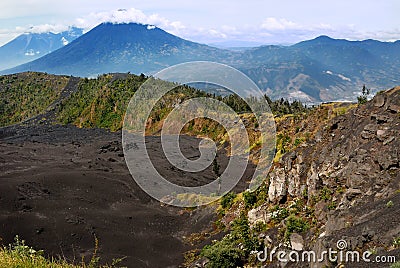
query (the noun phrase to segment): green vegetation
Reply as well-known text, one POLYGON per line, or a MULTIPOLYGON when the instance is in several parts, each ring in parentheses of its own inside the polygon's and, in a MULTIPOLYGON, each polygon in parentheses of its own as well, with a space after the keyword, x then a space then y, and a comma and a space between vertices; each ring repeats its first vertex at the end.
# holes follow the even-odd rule
POLYGON ((396 248, 399 248, 400 246, 400 237, 396 237, 398 238, 394 238, 393 242, 393 246, 396 248))
POLYGON ((269 97, 265 95, 265 99, 266 99, 270 107, 271 111, 274 115, 298 114, 307 113, 310 109, 308 108, 299 101, 296 100, 290 103, 289 101, 282 98, 280 100, 272 101, 269 97))
POLYGON ((279 224, 282 220, 286 219, 289 215, 289 210, 285 207, 281 207, 278 205, 277 205, 273 207, 271 211, 272 213, 272 220, 275 224, 279 224))
MULTIPOLYGON (((58 120, 63 124, 74 124, 80 127, 93 127, 106 128, 112 131, 121 130, 128 103, 138 89, 148 79, 144 75, 138 76, 130 74, 121 77, 110 74, 106 74, 93 79, 82 79, 79 83, 78 90, 62 103, 58 113, 58 120)), ((240 111, 246 109, 245 102, 236 96, 221 97, 205 93, 205 92, 186 86, 178 86, 157 102, 152 111, 148 127, 150 132, 155 132, 159 131, 157 123, 163 120, 174 107, 176 103, 181 103, 188 99, 196 97, 213 97, 218 99, 233 106, 235 110, 240 111)), ((160 83, 160 86, 174 86, 176 85, 156 79, 156 83, 160 83)), ((204 124, 200 132, 209 132, 212 126, 204 124)), ((193 127, 193 125, 187 127, 193 127)))
POLYGON ((288 146, 291 142, 292 141, 289 135, 285 133, 279 133, 277 136, 277 147, 278 151, 282 154, 286 153, 288 150, 287 148, 288 146))
POLYGON ((58 98, 62 90, 66 85, 69 79, 69 77, 49 75, 42 73, 34 73, 29 72, 19 74, 0 76, 0 127, 15 124, 44 112, 48 106, 58 98))
POLYGON ((290 239, 289 238, 292 233, 301 233, 307 231, 309 228, 309 224, 303 219, 299 217, 293 216, 295 215, 291 215, 286 219, 285 226, 286 224, 285 237, 286 239, 290 239))
POLYGON ((389 267, 392 268, 400 268, 400 262, 397 262, 393 264, 389 267))
POLYGON ((92 257, 87 264, 83 259, 79 265, 72 264, 68 262, 64 259, 58 258, 54 258, 46 259, 42 250, 37 251, 31 247, 26 245, 24 240, 20 240, 18 236, 15 237, 15 242, 7 247, 0 248, 0 267, 9 268, 79 268, 110 268, 115 267, 122 259, 115 260, 112 265, 99 265, 99 261, 100 259, 97 255, 98 241, 95 237, 95 248, 92 257))
POLYGON ((257 234, 254 230, 250 229, 249 223, 245 215, 241 213, 241 216, 232 223, 231 232, 225 236, 222 240, 214 242, 212 245, 205 246, 201 252, 201 255, 209 259, 208 267, 216 268, 223 267, 240 267, 249 256, 252 250, 257 250, 261 248, 257 238, 257 234))
POLYGON ((229 238, 226 237, 220 241, 216 242, 212 245, 207 246, 202 250, 201 255, 209 259, 209 264, 208 262, 207 267, 214 268, 228 268, 241 266, 243 261, 243 251, 236 247, 233 241, 229 238))
MULTIPOLYGON (((138 76, 130 74, 105 74, 93 79, 84 78, 80 80, 75 91, 68 98, 64 99, 57 109, 57 123, 66 124, 73 124, 79 127, 95 127, 104 128, 116 131, 121 129, 126 109, 130 99, 147 78, 143 75, 138 76)), ((29 72, 15 75, 0 76, 0 126, 17 123, 46 111, 47 107, 59 98, 69 79, 68 77, 29 72)), ((235 94, 224 96, 213 95, 184 85, 177 87, 157 102, 152 112, 148 126, 149 134, 158 132, 164 118, 174 108, 176 103, 181 103, 188 99, 196 97, 205 97, 214 98, 226 104, 239 114, 252 112, 245 101, 235 94)), ((186 125, 183 131, 188 134, 208 136, 214 139, 224 140, 225 131, 218 123, 208 119, 194 120, 186 125)), ((291 103, 282 99, 273 101, 266 96, 265 97, 271 108, 272 113, 276 115, 305 113, 310 110, 297 101, 291 103)), ((245 127, 253 129, 258 127, 258 123, 254 117, 245 117, 252 123, 245 127)), ((251 135, 251 143, 255 149, 262 144, 257 137, 251 135)), ((162 84, 170 82, 157 81, 162 84)))
MULTIPOLYGON (((351 109, 357 107, 357 104, 343 103, 326 103, 313 108, 307 108, 305 107, 297 109, 294 114, 280 114, 279 113, 279 109, 275 106, 273 110, 275 114, 279 114, 279 115, 275 116, 276 132, 276 154, 273 162, 278 162, 284 154, 293 150, 297 147, 307 143, 318 133, 316 132, 324 127, 329 126, 330 122, 333 118, 347 113, 351 109)), ((278 103, 282 101, 277 101, 274 103, 278 103)), ((286 103, 285 101, 281 103, 286 103)))
MULTIPOLYGON (((314 195, 310 197, 311 204, 314 205, 318 202, 321 201, 327 202, 327 208, 331 210, 335 209, 337 206, 336 202, 332 201, 334 195, 334 191, 330 189, 326 186, 324 186, 318 193, 317 195, 314 195)), ((340 187, 339 186, 336 190, 337 195, 338 194, 343 193, 343 189, 340 187)))
POLYGON ((394 204, 393 201, 389 200, 391 201, 389 201, 386 203, 386 207, 389 208, 393 207, 394 204))
POLYGON ((328 188, 329 187, 324 186, 323 189, 321 189, 319 196, 319 200, 327 201, 331 200, 333 191, 328 188))
POLYGON ((95 79, 82 79, 79 83, 78 90, 74 93, 65 101, 61 105, 58 115, 58 120, 64 124, 74 124, 80 127, 93 127, 106 128, 115 131, 122 128, 123 119, 126 108, 130 99, 145 80, 144 76, 129 75, 125 78, 116 78, 112 75, 103 75, 95 79))
POLYGON ((368 96, 370 93, 370 89, 368 89, 364 84, 362 90, 362 95, 357 97, 358 103, 359 104, 365 104, 368 100, 368 96))
POLYGON ((329 211, 330 210, 335 210, 337 207, 337 202, 333 201, 329 203, 327 207, 329 211))
MULTIPOLYGON (((273 228, 278 228, 278 239, 287 240, 292 233, 303 233, 311 227, 316 227, 313 204, 319 201, 324 201, 328 209, 333 210, 337 205, 333 198, 344 191, 339 185, 336 191, 325 187, 314 196, 310 196, 305 188, 302 198, 285 200, 283 204, 265 206, 268 202, 268 181, 253 192, 247 191, 237 195, 231 192, 222 197, 220 201, 218 225, 228 232, 223 239, 204 247, 200 254, 210 260, 208 267, 235 267, 251 262, 251 251, 262 249, 264 241, 259 234, 265 235, 265 230, 273 228), (250 225, 246 216, 248 211, 261 205, 265 207, 270 216, 269 222, 250 225)), ((129 100, 148 78, 143 75, 138 76, 130 74, 106 74, 93 79, 80 79, 75 92, 60 103, 56 116, 57 122, 64 124, 71 124, 81 127, 96 127, 109 129, 113 131, 121 130, 125 114, 129 100)), ((36 114, 44 112, 49 105, 57 99, 68 81, 68 77, 60 77, 37 73, 27 73, 0 77, 1 97, 0 108, 1 112, 0 123, 4 125, 18 122, 36 114)), ((329 121, 334 117, 344 114, 355 105, 336 103, 324 104, 316 108, 309 108, 297 101, 291 103, 283 99, 273 101, 265 96, 275 117, 277 129, 277 150, 274 161, 278 162, 282 155, 309 141, 315 135, 318 129, 330 129, 329 121)), ((217 96, 184 85, 176 87, 156 103, 147 122, 147 134, 158 134, 167 115, 178 104, 195 97, 207 97, 216 99, 225 103, 237 112, 247 128, 251 145, 249 149, 251 155, 261 147, 262 143, 261 135, 255 130, 260 126, 245 101, 235 95, 217 96)), ((196 118, 186 124, 181 132, 192 135, 207 136, 222 145, 229 141, 228 135, 221 125, 210 119, 196 118)), ((213 200, 214 196, 182 194, 175 197, 179 200, 195 204, 200 201, 213 200)), ((77 266, 63 266, 63 260, 48 261, 38 253, 34 257, 47 262, 52 267, 59 267, 55 263, 60 262, 61 267, 79 267, 77 266)), ((214 160, 212 167, 215 175, 220 176, 220 165, 214 160)), ((8 256, 15 251, 15 247, 3 248, 2 255, 8 256)), ((190 251, 186 257, 192 261, 197 257, 198 251, 190 251)), ((96 266, 99 259, 94 255, 92 265, 96 266)), ((11 263, 9 267, 31 267, 11 263)), ((365 87, 363 95, 367 96, 369 92, 365 87)), ((159 84, 171 83, 157 80, 159 84)), ((83 263, 81 267, 88 267, 83 263)))
MULTIPOLYGON (((306 201, 302 198, 298 198, 288 201, 284 204, 268 205, 266 182, 260 188, 253 192, 247 191, 237 195, 231 208, 220 210, 219 216, 222 217, 216 222, 221 223, 221 219, 234 218, 224 229, 230 232, 219 241, 215 241, 210 245, 204 247, 200 255, 210 260, 209 267, 235 267, 245 265, 258 265, 259 263, 255 258, 251 251, 259 251, 263 249, 266 243, 264 239, 266 234, 271 230, 277 230, 278 234, 277 239, 281 241, 289 241, 291 233, 304 233, 312 227, 316 227, 314 209, 307 205, 306 201), (269 222, 257 221, 251 226, 248 221, 247 214, 249 210, 260 205, 268 212, 269 222), (239 212, 241 216, 233 216, 238 214, 239 212)), ((328 196, 325 190, 320 196, 328 196)))
POLYGON ((252 208, 255 204, 257 200, 257 197, 256 192, 245 191, 244 193, 243 191, 243 197, 244 203, 246 208, 252 208))
POLYGON ((233 202, 236 197, 236 194, 232 192, 229 192, 223 196, 220 201, 221 207, 224 209, 228 209, 232 206, 233 202))

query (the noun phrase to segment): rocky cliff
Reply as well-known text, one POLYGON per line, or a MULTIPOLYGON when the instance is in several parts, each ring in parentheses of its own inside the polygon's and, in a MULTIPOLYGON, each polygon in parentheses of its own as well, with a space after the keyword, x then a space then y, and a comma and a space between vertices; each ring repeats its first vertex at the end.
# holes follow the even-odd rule
MULTIPOLYGON (((248 211, 249 222, 253 224, 259 220, 268 224, 275 216, 270 211, 271 203, 290 209, 291 204, 300 200, 305 200, 304 209, 311 208, 313 221, 309 230, 300 236, 291 236, 289 245, 302 248, 313 249, 318 253, 330 247, 336 249, 336 242, 341 239, 346 241, 348 250, 369 250, 375 254, 396 256, 399 261, 399 250, 394 241, 400 237, 400 176, 399 172, 400 146, 399 134, 400 128, 400 86, 377 94, 371 101, 335 118, 323 128, 319 129, 313 139, 283 156, 270 174, 268 189, 268 203, 248 211)), ((373 263, 352 263, 350 267, 386 267, 373 263)), ((268 237, 274 245, 278 246, 279 236, 274 233, 272 228, 268 237)), ((313 263, 312 267, 334 266, 338 263, 313 263)), ((278 230, 286 226, 288 221, 284 220, 277 226, 278 230)), ((300 267, 295 262, 293 267, 300 267)))

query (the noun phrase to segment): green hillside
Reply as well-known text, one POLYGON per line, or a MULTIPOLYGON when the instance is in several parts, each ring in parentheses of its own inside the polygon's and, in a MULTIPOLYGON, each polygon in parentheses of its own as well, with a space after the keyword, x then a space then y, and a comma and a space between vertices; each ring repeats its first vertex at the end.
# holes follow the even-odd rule
MULTIPOLYGON (((92 79, 82 78, 77 83, 67 87, 71 77, 51 75, 43 73, 28 72, 19 74, 0 76, 1 111, 0 126, 11 125, 41 114, 43 115, 43 120, 47 120, 46 114, 50 109, 54 109, 56 116, 50 123, 71 124, 81 127, 92 127, 105 128, 114 131, 122 129, 124 115, 128 102, 147 78, 143 75, 123 74, 105 74, 92 79), (60 105, 53 105, 56 101, 60 105)), ((238 113, 242 114, 250 111, 246 103, 236 95, 230 95, 222 97, 186 86, 178 86, 161 99, 154 108, 151 117, 154 122, 160 122, 173 108, 176 102, 180 103, 188 99, 196 97, 208 97, 217 99, 225 103, 238 113)), ((272 101, 266 97, 274 114, 279 115, 305 113, 308 109, 299 102, 290 103, 283 99, 272 101)), ((152 132, 158 132, 153 127, 152 132)))
POLYGON ((0 76, 0 126, 15 124, 41 113, 45 112, 46 108, 58 98, 69 80, 69 78, 65 76, 57 76, 40 73, 36 73, 26 72, 28 73, 23 73, 11 75, 0 76))

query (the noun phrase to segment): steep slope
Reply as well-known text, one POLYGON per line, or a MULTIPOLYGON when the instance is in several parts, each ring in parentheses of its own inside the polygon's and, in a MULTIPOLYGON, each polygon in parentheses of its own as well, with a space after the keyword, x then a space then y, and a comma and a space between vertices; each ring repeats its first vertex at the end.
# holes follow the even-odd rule
POLYGON ((64 76, 57 76, 40 73, 35 73, 27 72, 19 74, 0 76, 0 127, 21 122, 37 115, 45 112, 52 103, 60 99, 64 91, 67 84, 71 78, 64 76))
MULTIPOLYGON (((348 250, 366 251, 374 247, 382 248, 374 254, 389 255, 397 255, 396 251, 390 252, 395 249, 392 242, 400 237, 399 219, 395 215, 399 214, 400 164, 399 150, 400 146, 399 134, 400 130, 400 87, 379 94, 370 102, 357 108, 342 116, 336 118, 325 128, 319 130, 314 141, 284 156, 280 164, 270 175, 270 182, 268 192, 270 202, 275 203, 298 198, 303 199, 306 194, 307 204, 315 207, 315 216, 317 223, 313 231, 304 235, 304 246, 320 253, 329 247, 335 248, 336 240, 345 239, 348 244, 348 250)), ((353 267, 366 267, 361 263, 353 267)))
MULTIPOLYGON (((318 131, 315 139, 305 146, 299 148, 290 154, 284 156, 281 164, 283 169, 277 168, 275 172, 271 174, 271 186, 277 179, 292 184, 287 190, 292 197, 301 196, 304 189, 311 195, 324 185, 331 188, 342 186, 346 188, 358 188, 364 193, 372 191, 370 195, 379 193, 378 197, 386 197, 392 194, 399 186, 398 174, 399 160, 398 155, 399 139, 400 86, 386 92, 382 92, 365 105, 362 105, 346 114, 335 118, 324 128, 318 131), (285 178, 278 175, 281 171, 285 174, 285 178), (301 172, 294 171, 301 170, 301 172)), ((271 190, 270 199, 276 201, 280 199, 276 191, 271 190)))
POLYGON ((73 41, 75 39, 83 34, 82 29, 73 27, 67 31, 56 33, 49 32, 47 33, 26 33, 21 35, 4 45, 0 47, 0 58, 2 59, 0 62, 0 70, 7 69, 34 60, 54 51, 73 41))
MULTIPOLYGON (((313 251, 317 259, 324 257, 322 261, 290 261, 283 263, 287 267, 339 267, 343 265, 347 267, 387 267, 397 259, 399 262, 400 224, 400 172, 399 138, 400 126, 400 86, 378 94, 369 102, 323 123, 318 128, 313 137, 282 157, 280 161, 274 164, 265 184, 254 193, 245 192, 234 199, 229 206, 220 210, 220 219, 217 223, 225 225, 231 232, 220 240, 204 248, 197 267, 227 263, 238 265, 248 264, 252 267, 262 265, 279 265, 278 257, 288 260, 290 250, 296 251, 299 256, 308 251, 313 251), (341 241, 344 257, 347 251, 359 252, 359 262, 355 259, 330 260, 322 254, 329 249, 338 250, 337 241, 341 241), (264 247, 268 250, 264 261, 257 260, 253 252, 264 252, 264 247), (372 252, 368 257, 370 263, 361 259, 362 254, 368 251, 372 252), (279 255, 279 251, 286 251, 286 256, 279 255), (386 259, 386 263, 379 263, 379 259, 386 259)), ((296 259, 296 252, 289 256, 296 259)))

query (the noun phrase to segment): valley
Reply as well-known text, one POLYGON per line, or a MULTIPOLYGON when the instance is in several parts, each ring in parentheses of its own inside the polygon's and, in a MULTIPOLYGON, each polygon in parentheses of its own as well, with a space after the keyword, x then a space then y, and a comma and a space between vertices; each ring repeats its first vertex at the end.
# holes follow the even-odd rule
POLYGON ((400 21, 398 0, 328 1, 211 1, 92 1, 0 0, 0 268, 387 268, 400 268, 400 21))
MULTIPOLYGON (((251 252, 275 247, 285 250, 293 249, 295 244, 319 252, 333 246, 340 239, 346 239, 349 249, 362 251, 374 249, 372 256, 399 256, 397 240, 400 234, 398 219, 400 197, 398 140, 399 124, 400 91, 398 87, 380 92, 370 101, 364 104, 346 103, 330 103, 308 108, 301 103, 267 99, 275 118, 277 137, 275 159, 268 177, 259 189, 252 193, 245 191, 255 166, 250 164, 237 187, 218 202, 197 208, 178 208, 166 205, 149 197, 133 180, 126 166, 121 143, 121 130, 124 110, 129 99, 148 77, 128 74, 108 74, 92 79, 29 72, 0 77, 2 88, 2 127, 0 131, 1 168, 0 184, 1 190, 0 223, 3 228, 0 234, 3 243, 9 244, 17 234, 29 245, 45 251, 46 256, 61 256, 70 263, 89 262, 94 255, 100 256, 100 264, 121 260, 118 265, 133 267, 228 267, 261 264, 251 252), (18 88, 21 83, 31 87, 18 88), (43 89, 39 94, 35 88, 43 89), (50 101, 44 105, 43 99, 50 101)), ((169 181, 184 185, 202 185, 218 178, 213 164, 201 173, 184 172, 173 167, 163 155, 159 136, 164 118, 175 105, 191 97, 202 96, 216 98, 229 105, 239 113, 250 136, 250 160, 256 164, 260 145, 255 123, 245 104, 234 96, 219 97, 187 86, 180 86, 164 98, 153 112, 147 128, 146 143, 151 160, 169 181)), ((218 142, 217 163, 222 173, 229 160, 225 132, 220 126, 206 119, 195 119, 182 130, 181 149, 185 155, 197 155, 200 138, 208 137, 218 142)), ((289 267, 309 267, 309 263, 288 263, 289 267)), ((328 260, 315 266, 336 265, 328 260)), ((365 267, 365 263, 353 263, 351 267, 365 267)), ((275 260, 263 264, 277 264, 275 260)))

